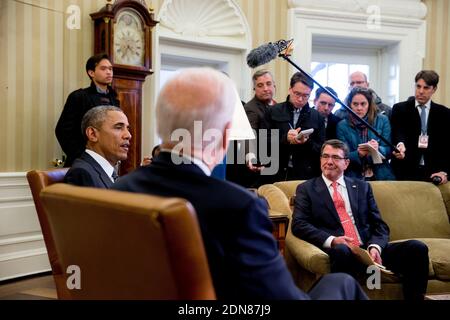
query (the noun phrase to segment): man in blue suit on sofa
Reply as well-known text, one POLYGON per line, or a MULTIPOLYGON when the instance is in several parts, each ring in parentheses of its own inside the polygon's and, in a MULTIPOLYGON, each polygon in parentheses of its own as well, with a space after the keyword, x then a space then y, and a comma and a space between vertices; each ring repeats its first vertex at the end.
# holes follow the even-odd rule
POLYGON ((191 202, 196 211, 217 297, 223 299, 360 299, 366 298, 360 287, 352 277, 342 274, 326 277, 317 283, 313 290, 307 295, 296 287, 282 257, 278 251, 276 242, 272 234, 272 224, 268 217, 268 210, 264 201, 245 189, 233 183, 210 177, 211 172, 215 165, 221 162, 228 146, 228 137, 234 107, 239 101, 233 82, 220 72, 206 68, 184 69, 165 84, 159 95, 156 107, 158 133, 162 141, 161 152, 149 166, 141 167, 120 179, 112 188, 125 191, 184 198, 191 202))
POLYGON ((363 273, 367 267, 360 263, 351 250, 351 246, 357 246, 368 250, 374 261, 385 266, 396 274, 402 276, 403 291, 405 299, 419 300, 424 298, 427 286, 429 266, 428 249, 424 243, 416 240, 411 240, 395 243, 388 243, 389 235, 389 229, 387 225, 382 219, 375 201, 370 185, 363 180, 344 177, 343 173, 349 164, 349 150, 347 145, 342 141, 334 139, 325 141, 321 150, 321 164, 322 176, 311 179, 299 185, 296 192, 295 205, 292 223, 292 233, 300 238, 311 243, 327 252, 330 258, 330 266, 331 272, 346 272, 354 276, 363 273))

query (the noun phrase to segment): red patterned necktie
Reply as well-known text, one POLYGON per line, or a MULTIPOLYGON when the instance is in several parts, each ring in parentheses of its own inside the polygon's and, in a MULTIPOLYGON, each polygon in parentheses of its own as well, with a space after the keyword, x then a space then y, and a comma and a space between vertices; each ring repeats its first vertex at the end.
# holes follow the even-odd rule
POLYGON ((341 195, 337 189, 337 183, 336 181, 332 183, 333 191, 333 200, 335 207, 337 211, 346 236, 355 239, 351 243, 359 247, 360 243, 357 233, 356 228, 351 219, 348 213, 345 208, 345 203, 341 195))

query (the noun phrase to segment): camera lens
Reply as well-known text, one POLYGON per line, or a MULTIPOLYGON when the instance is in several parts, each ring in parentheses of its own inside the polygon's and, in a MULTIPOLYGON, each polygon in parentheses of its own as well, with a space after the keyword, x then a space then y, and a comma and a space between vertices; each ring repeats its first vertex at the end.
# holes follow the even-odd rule
POLYGON ((438 185, 442 182, 442 178, 438 176, 434 176, 431 180, 431 181, 433 184, 438 185))

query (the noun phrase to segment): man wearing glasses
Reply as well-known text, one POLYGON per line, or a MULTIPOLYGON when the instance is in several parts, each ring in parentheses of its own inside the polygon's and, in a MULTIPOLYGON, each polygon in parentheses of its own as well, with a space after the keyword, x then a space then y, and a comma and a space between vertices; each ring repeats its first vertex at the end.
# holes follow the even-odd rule
POLYGON ((322 147, 320 160, 322 175, 298 185, 292 222, 292 231, 294 235, 322 249, 329 255, 331 272, 344 272, 356 276, 366 274, 366 266, 359 262, 351 249, 353 245, 368 250, 373 260, 382 265, 396 274, 401 275, 405 299, 422 300, 426 291, 428 274, 428 247, 421 241, 411 240, 394 243, 388 243, 389 235, 389 229, 387 225, 382 219, 376 204, 371 187, 366 181, 344 177, 343 173, 349 164, 349 148, 344 142, 335 139, 326 141, 322 147))
POLYGON ((325 139, 325 133, 324 120, 318 111, 309 106, 308 101, 311 92, 313 88, 313 82, 299 71, 291 77, 290 84, 289 95, 285 102, 278 104, 271 108, 269 113, 272 129, 278 129, 280 138, 279 159, 280 167, 276 179, 277 181, 288 180, 304 180, 317 176, 320 171, 319 162, 320 149, 325 139), (299 133, 308 129, 315 130, 309 134, 301 134, 299 133))

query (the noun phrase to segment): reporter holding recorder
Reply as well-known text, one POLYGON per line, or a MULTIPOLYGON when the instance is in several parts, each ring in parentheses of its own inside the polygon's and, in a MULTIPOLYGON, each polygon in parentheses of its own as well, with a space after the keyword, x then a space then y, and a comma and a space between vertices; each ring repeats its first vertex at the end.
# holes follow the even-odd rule
MULTIPOLYGON (((348 167, 345 172, 345 176, 362 179, 367 181, 382 180, 395 180, 395 177, 388 161, 388 159, 392 151, 391 147, 374 135, 372 131, 368 130, 367 126, 360 122, 353 115, 349 114, 347 118, 339 122, 337 126, 337 138, 347 144, 350 150, 349 157, 350 162, 348 167), (370 154, 370 149, 376 150, 385 158, 379 164, 370 154)), ((371 91, 365 88, 355 87, 350 92, 347 98, 351 108, 358 116, 374 127, 374 129, 390 142, 391 137, 391 129, 389 121, 387 117, 381 114, 377 114, 377 109, 373 95, 371 91)))

